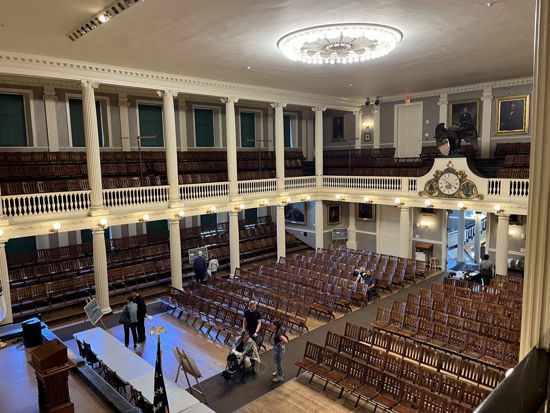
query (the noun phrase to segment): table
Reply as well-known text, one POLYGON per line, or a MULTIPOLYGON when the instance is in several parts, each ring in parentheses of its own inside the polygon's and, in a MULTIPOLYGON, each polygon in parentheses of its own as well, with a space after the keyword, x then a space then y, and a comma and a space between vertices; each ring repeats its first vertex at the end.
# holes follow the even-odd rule
POLYGON ((79 341, 89 343, 92 350, 98 357, 101 355, 113 352, 120 348, 125 347, 123 343, 118 340, 112 335, 101 328, 95 328, 72 335, 79 341))
POLYGON ((206 405, 202 403, 200 403, 192 406, 184 410, 183 409, 183 413, 210 413, 210 412, 214 413, 215 412, 206 405))
MULTIPOLYGON (((198 400, 184 389, 165 377, 165 384, 170 410, 171 413, 183 412, 187 412, 189 408, 194 407, 201 404, 198 400)), ((154 396, 154 371, 129 380, 130 385, 141 392, 145 399, 151 403, 153 402, 154 396)), ((193 410, 196 412, 206 412, 213 411, 208 408, 208 410, 193 410)))
POLYGON ((138 355, 124 346, 117 351, 101 354, 96 356, 101 360, 103 364, 107 366, 119 376, 124 382, 129 382, 133 379, 149 373, 154 374, 154 367, 138 355))

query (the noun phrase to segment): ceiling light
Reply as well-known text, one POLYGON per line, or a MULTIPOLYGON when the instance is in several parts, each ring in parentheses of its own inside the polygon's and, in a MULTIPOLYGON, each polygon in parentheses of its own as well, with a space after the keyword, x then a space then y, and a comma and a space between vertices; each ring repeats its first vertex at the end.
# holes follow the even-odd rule
POLYGON ((148 214, 144 214, 140 220, 140 222, 145 222, 149 221, 149 216, 148 214))
POLYGON ((396 44, 402 40, 403 34, 398 30, 388 26, 365 23, 345 23, 343 24, 333 24, 310 27, 292 32, 279 39, 277 45, 284 55, 291 60, 311 64, 323 64, 332 63, 345 64, 374 59, 388 54, 395 48, 396 44))
POLYGON ((430 200, 426 200, 425 202, 425 206, 429 208, 430 206, 431 208, 431 202, 430 200))

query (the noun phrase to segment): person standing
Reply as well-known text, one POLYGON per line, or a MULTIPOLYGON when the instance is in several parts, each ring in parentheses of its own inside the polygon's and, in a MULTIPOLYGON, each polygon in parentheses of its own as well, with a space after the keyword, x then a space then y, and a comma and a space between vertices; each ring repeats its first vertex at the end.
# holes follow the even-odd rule
POLYGON ((274 320, 273 324, 275 325, 274 346, 273 350, 274 352, 274 359, 277 369, 272 375, 274 375, 273 382, 280 382, 284 380, 283 370, 282 365, 282 359, 284 355, 285 351, 285 346, 288 342, 288 338, 284 333, 279 320, 274 320))
POLYGON ((489 259, 489 255, 485 254, 482 261, 481 261, 479 265, 480 271, 480 275, 483 281, 483 286, 488 286, 492 277, 493 274, 492 269, 492 263, 489 259))
POLYGON ((137 324, 138 342, 143 342, 146 338, 144 320, 146 316, 146 304, 143 298, 137 289, 133 289, 132 292, 133 301, 137 306, 137 324))
POLYGON ((253 299, 249 303, 249 308, 245 311, 244 315, 243 324, 243 330, 247 330, 251 338, 258 344, 258 334, 260 330, 261 326, 261 313, 257 309, 256 303, 253 299))
POLYGON ((134 300, 132 296, 128 296, 126 301, 127 303, 123 309, 123 312, 126 312, 126 319, 124 323, 124 336, 125 346, 128 347, 129 343, 129 333, 131 329, 134 346, 134 349, 137 345, 137 317, 138 307, 134 300))
POLYGON ((204 284, 204 280, 207 268, 206 261, 204 257, 203 256, 203 252, 199 250, 197 257, 194 259, 193 264, 193 270, 195 274, 196 283, 197 282, 204 284))
POLYGON ((219 263, 214 254, 211 254, 211 258, 208 264, 208 270, 210 271, 210 275, 213 277, 215 277, 217 273, 219 267, 219 263))

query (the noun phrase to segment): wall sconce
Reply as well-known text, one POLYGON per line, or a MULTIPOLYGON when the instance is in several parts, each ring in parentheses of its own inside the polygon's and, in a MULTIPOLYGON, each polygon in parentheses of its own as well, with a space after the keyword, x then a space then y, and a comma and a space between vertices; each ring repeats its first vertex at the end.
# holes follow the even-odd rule
POLYGON ((182 210, 180 210, 176 216, 175 217, 175 218, 180 219, 180 220, 184 218, 184 211, 182 210))
POLYGON ((341 194, 337 194, 336 196, 336 200, 339 202, 341 201, 345 201, 345 199, 341 194))
POLYGON ((260 203, 259 206, 261 207, 265 207, 269 206, 269 202, 270 201, 267 200, 263 201, 263 203, 260 203))
POLYGON ((305 197, 300 200, 304 202, 309 202, 311 200, 311 196, 307 195, 305 197))
POLYGON ((362 126, 363 128, 368 130, 370 127, 370 122, 368 121, 366 121, 362 123, 362 126))
POLYGON ((402 201, 398 198, 396 198, 394 202, 395 202, 395 206, 398 207, 404 206, 405 204, 401 202, 402 201))
POLYGON ((216 208, 217 207, 213 206, 207 211, 207 213, 212 214, 216 212, 216 208))
POLYGON ((57 222, 53 224, 53 230, 52 228, 51 232, 56 233, 58 233, 61 227, 61 224, 57 222))
POLYGON ((516 231, 513 229, 510 229, 508 234, 511 238, 512 237, 516 234, 516 231))
POLYGON ((145 223, 149 221, 149 216, 148 214, 144 214, 139 220, 140 222, 145 223))
POLYGON ((245 209, 245 205, 244 204, 240 204, 240 205, 235 207, 234 210, 237 212, 239 212, 245 209))
POLYGON ((460 211, 461 210, 466 210, 465 204, 463 202, 459 202, 457 205, 460 211))
POLYGON ((364 199, 364 203, 368 204, 372 204, 373 202, 374 201, 370 200, 368 196, 365 196, 364 199))
POLYGON ((496 206, 495 204, 493 208, 495 213, 495 214, 499 214, 503 212, 505 212, 500 208, 502 207, 498 204, 496 204, 496 206))
POLYGON ((99 223, 99 226, 103 229, 105 229, 107 225, 108 221, 106 218, 102 218, 99 223))
POLYGON ((429 229, 430 227, 430 222, 428 221, 421 221, 420 223, 420 227, 425 230, 429 229))
POLYGON ((430 200, 426 200, 425 202, 425 206, 428 208, 431 208, 432 204, 430 200))

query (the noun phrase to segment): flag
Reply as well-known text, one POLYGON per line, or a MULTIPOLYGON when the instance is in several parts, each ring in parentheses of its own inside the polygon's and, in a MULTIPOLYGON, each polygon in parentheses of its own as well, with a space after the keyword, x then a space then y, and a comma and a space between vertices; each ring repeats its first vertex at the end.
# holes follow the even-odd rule
POLYGON ((444 139, 438 148, 440 151, 444 156, 448 156, 450 151, 450 144, 448 139, 444 139))
POLYGON ((0 321, 4 320, 6 318, 7 310, 5 299, 3 293, 2 284, 0 280, 0 321))
POLYGON ((162 370, 161 357, 162 359, 160 340, 158 340, 157 349, 157 353, 155 366, 154 383, 154 390, 153 411, 156 413, 169 413, 168 400, 162 370))

